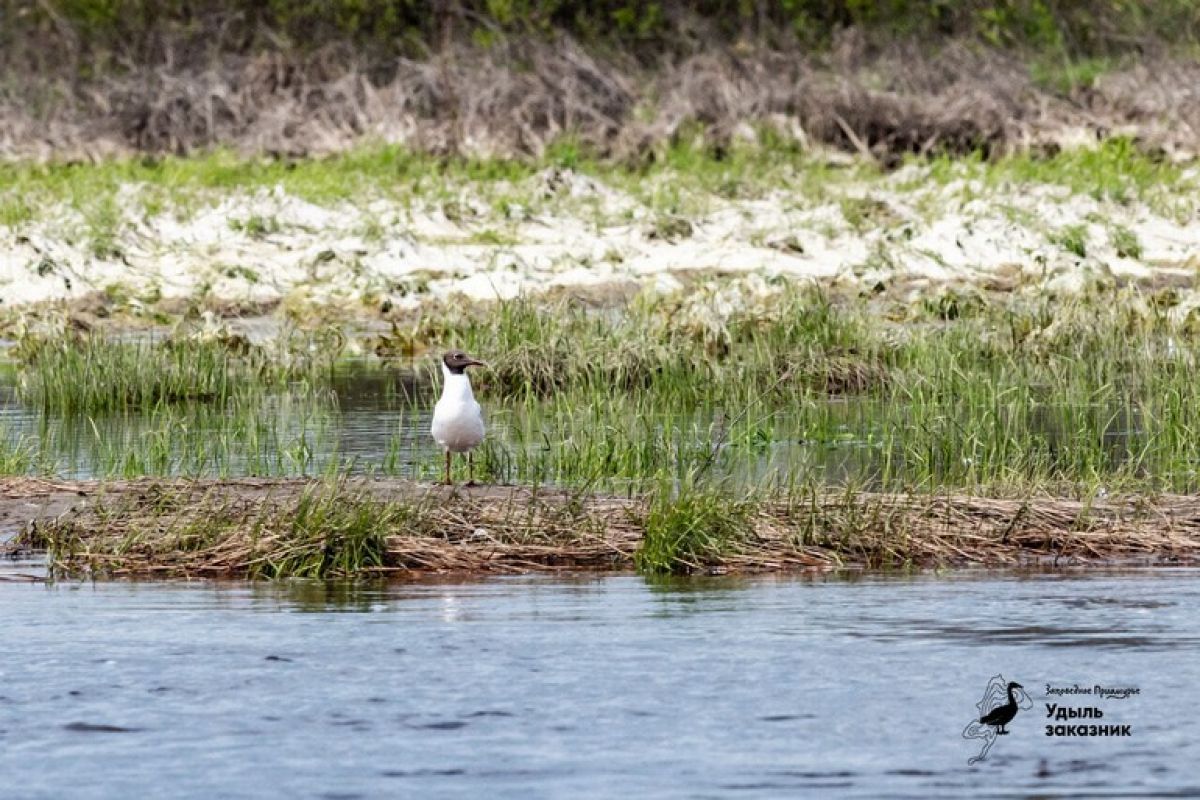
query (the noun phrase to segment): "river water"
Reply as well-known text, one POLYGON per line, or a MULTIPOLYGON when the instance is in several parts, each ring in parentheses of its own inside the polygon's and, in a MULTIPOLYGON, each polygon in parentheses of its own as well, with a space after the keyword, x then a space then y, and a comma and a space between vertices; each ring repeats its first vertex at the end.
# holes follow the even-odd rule
POLYGON ((850 575, 757 579, 653 580, 635 576, 529 577, 443 583, 24 583, 15 579, 37 565, 9 564, 0 573, 0 798, 479 797, 1116 797, 1200 795, 1200 728, 1190 711, 1200 696, 1200 571, 1182 569, 1025 573, 956 572, 895 577, 850 575), (963 738, 990 679, 997 675, 1023 685, 1028 700, 982 762, 968 766, 983 740, 963 738), (1046 703, 1100 710, 1104 718, 1068 721, 1129 726, 1129 736, 1046 736, 1046 703), (1126 699, 1047 695, 1047 686, 1138 688, 1126 699))

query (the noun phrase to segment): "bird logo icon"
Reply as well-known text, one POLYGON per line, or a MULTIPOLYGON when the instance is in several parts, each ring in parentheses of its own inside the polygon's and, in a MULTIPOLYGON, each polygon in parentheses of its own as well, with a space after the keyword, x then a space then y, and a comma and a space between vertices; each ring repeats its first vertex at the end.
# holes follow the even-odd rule
POLYGON ((968 765, 973 765, 985 759, 999 736, 1008 734, 1007 726, 1012 722, 1020 709, 1030 709, 1034 702, 1020 683, 1008 681, 999 673, 990 679, 981 700, 976 704, 978 714, 963 732, 963 739, 983 739, 983 744, 979 753, 968 760, 968 765))

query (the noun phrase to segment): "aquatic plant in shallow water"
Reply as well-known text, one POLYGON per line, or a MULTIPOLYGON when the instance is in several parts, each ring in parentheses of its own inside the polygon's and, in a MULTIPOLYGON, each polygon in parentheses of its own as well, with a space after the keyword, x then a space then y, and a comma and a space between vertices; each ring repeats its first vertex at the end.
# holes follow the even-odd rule
POLYGON ((28 437, 19 436, 7 430, 5 426, 0 425, 0 475, 24 475, 30 473, 37 462, 37 454, 35 446, 28 437))
MULTIPOLYGON (((481 477, 493 482, 581 487, 623 494, 653 491, 661 479, 680 480, 705 463, 721 481, 782 491, 807 481, 920 491, 948 488, 995 494, 1047 491, 1086 495, 1103 490, 1189 491, 1200 485, 1200 353, 1196 314, 1168 297, 1109 287, 1072 299, 1039 293, 981 294, 948 315, 945 303, 906 304, 760 283, 753 290, 713 288, 664 302, 662 311, 642 301, 612 309, 527 299, 487 307, 454 309, 411 325, 416 352, 464 342, 488 355, 495 369, 479 376, 478 394, 487 401, 494 432, 480 452, 481 477)), ((195 385, 220 381, 225 399, 167 401, 162 386, 139 389, 141 379, 95 377, 95 389, 82 390, 65 377, 107 363, 125 364, 156 344, 111 344, 132 349, 114 357, 95 342, 74 342, 70 356, 20 365, 21 381, 47 423, 36 435, 36 461, 81 473, 94 460, 93 474, 312 474, 337 461, 340 415, 320 361, 294 361, 285 349, 197 356, 193 363, 220 365, 197 376, 195 385), (44 405, 34 385, 40 370, 55 378, 44 405), (95 394, 107 399, 90 404, 111 410, 83 411, 95 394)), ((421 367, 416 376, 371 371, 387 389, 389 425, 376 457, 368 451, 357 468, 433 478, 440 464, 424 432, 437 387, 421 367)), ((193 367, 184 359, 177 380, 193 367)))
POLYGON ((286 359, 258 348, 241 339, 171 339, 121 342, 97 335, 74 336, 68 335, 51 338, 29 338, 19 345, 18 394, 22 402, 58 413, 107 413, 127 409, 150 409, 158 406, 185 403, 222 404, 235 397, 261 393, 265 388, 283 388, 291 379, 321 376, 318 365, 286 359))
POLYGON ((1138 291, 1106 289, 1074 299, 1035 294, 981 295, 949 316, 940 304, 905 306, 783 288, 761 306, 736 307, 719 318, 719 333, 690 328, 686 320, 657 323, 651 309, 637 307, 611 314, 520 301, 461 323, 474 348, 494 354, 495 375, 480 384, 480 394, 496 399, 504 438, 487 444, 497 478, 515 481, 651 485, 661 473, 682 475, 715 454, 717 474, 787 486, 798 474, 885 488, 949 487, 1006 492, 1035 488, 1188 490, 1200 484, 1200 350, 1187 317, 1161 311, 1138 291), (612 369, 621 350, 637 350, 634 370, 612 369))
MULTIPOLYGON (((1200 514, 1194 497, 1084 499, 1037 498, 995 499, 948 493, 906 494, 800 487, 788 498, 765 494, 732 498, 728 489, 699 483, 670 488, 653 497, 621 499, 586 493, 488 490, 472 496, 456 495, 401 481, 352 480, 332 474, 319 481, 263 481, 138 482, 107 487, 70 513, 29 525, 13 542, 0 545, 0 553, 45 549, 55 576, 359 577, 420 572, 639 568, 648 573, 686 573, 838 566, 905 567, 967 562, 1010 564, 1054 558, 1141 558, 1155 554, 1194 559, 1200 551, 1200 514)), ((71 493, 62 486, 19 482, 4 489, 19 492, 20 504, 38 495, 71 493)))

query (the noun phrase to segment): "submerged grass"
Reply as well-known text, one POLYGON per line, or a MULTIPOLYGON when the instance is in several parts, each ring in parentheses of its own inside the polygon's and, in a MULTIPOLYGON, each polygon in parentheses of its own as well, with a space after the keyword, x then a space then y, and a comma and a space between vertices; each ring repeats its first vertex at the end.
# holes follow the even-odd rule
POLYGON ((1074 491, 1128 489, 1192 491, 1200 487, 1199 318, 1184 305, 1163 307, 1155 294, 1104 286, 1074 300, 1046 294, 979 297, 948 315, 939 302, 917 310, 809 291, 771 289, 727 317, 714 312, 723 297, 639 306, 616 317, 571 308, 546 309, 522 303, 448 323, 458 341, 492 359, 496 369, 479 376, 481 394, 505 412, 507 441, 494 443, 487 461, 507 479, 570 482, 620 477, 647 488, 656 474, 682 475, 715 454, 720 474, 784 487, 812 476, 885 488, 949 487, 989 492, 1052 487, 1074 491))
POLYGON ((43 450, 55 454, 53 472, 66 475, 133 478, 149 475, 210 476, 272 476, 321 474, 340 465, 335 431, 336 399, 322 394, 273 397, 240 399, 225 405, 169 406, 138 412, 92 417, 69 417, 41 431, 37 441, 43 450))
POLYGON ((63 413, 87 412, 100 413, 136 408, 147 409, 162 405, 189 401, 222 403, 230 399, 239 387, 256 384, 253 370, 244 366, 220 345, 176 348, 146 344, 115 343, 92 337, 39 343, 25 351, 26 367, 20 387, 21 398, 26 403, 63 413))
POLYGON ((24 475, 33 471, 37 462, 36 445, 26 437, 15 435, 4 426, 0 426, 0 475, 24 475))

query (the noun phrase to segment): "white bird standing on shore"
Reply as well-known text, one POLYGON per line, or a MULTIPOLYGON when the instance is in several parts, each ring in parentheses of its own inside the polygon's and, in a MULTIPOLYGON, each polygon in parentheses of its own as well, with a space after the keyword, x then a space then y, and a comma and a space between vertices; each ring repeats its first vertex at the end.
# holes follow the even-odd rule
POLYGON ((468 485, 474 485, 471 450, 483 441, 485 430, 482 409, 474 397, 466 369, 471 366, 488 367, 485 363, 472 358, 461 351, 455 350, 444 354, 442 361, 442 369, 445 381, 442 394, 434 409, 431 427, 433 438, 445 450, 445 484, 452 485, 451 474, 452 453, 466 453, 468 464, 468 485))

